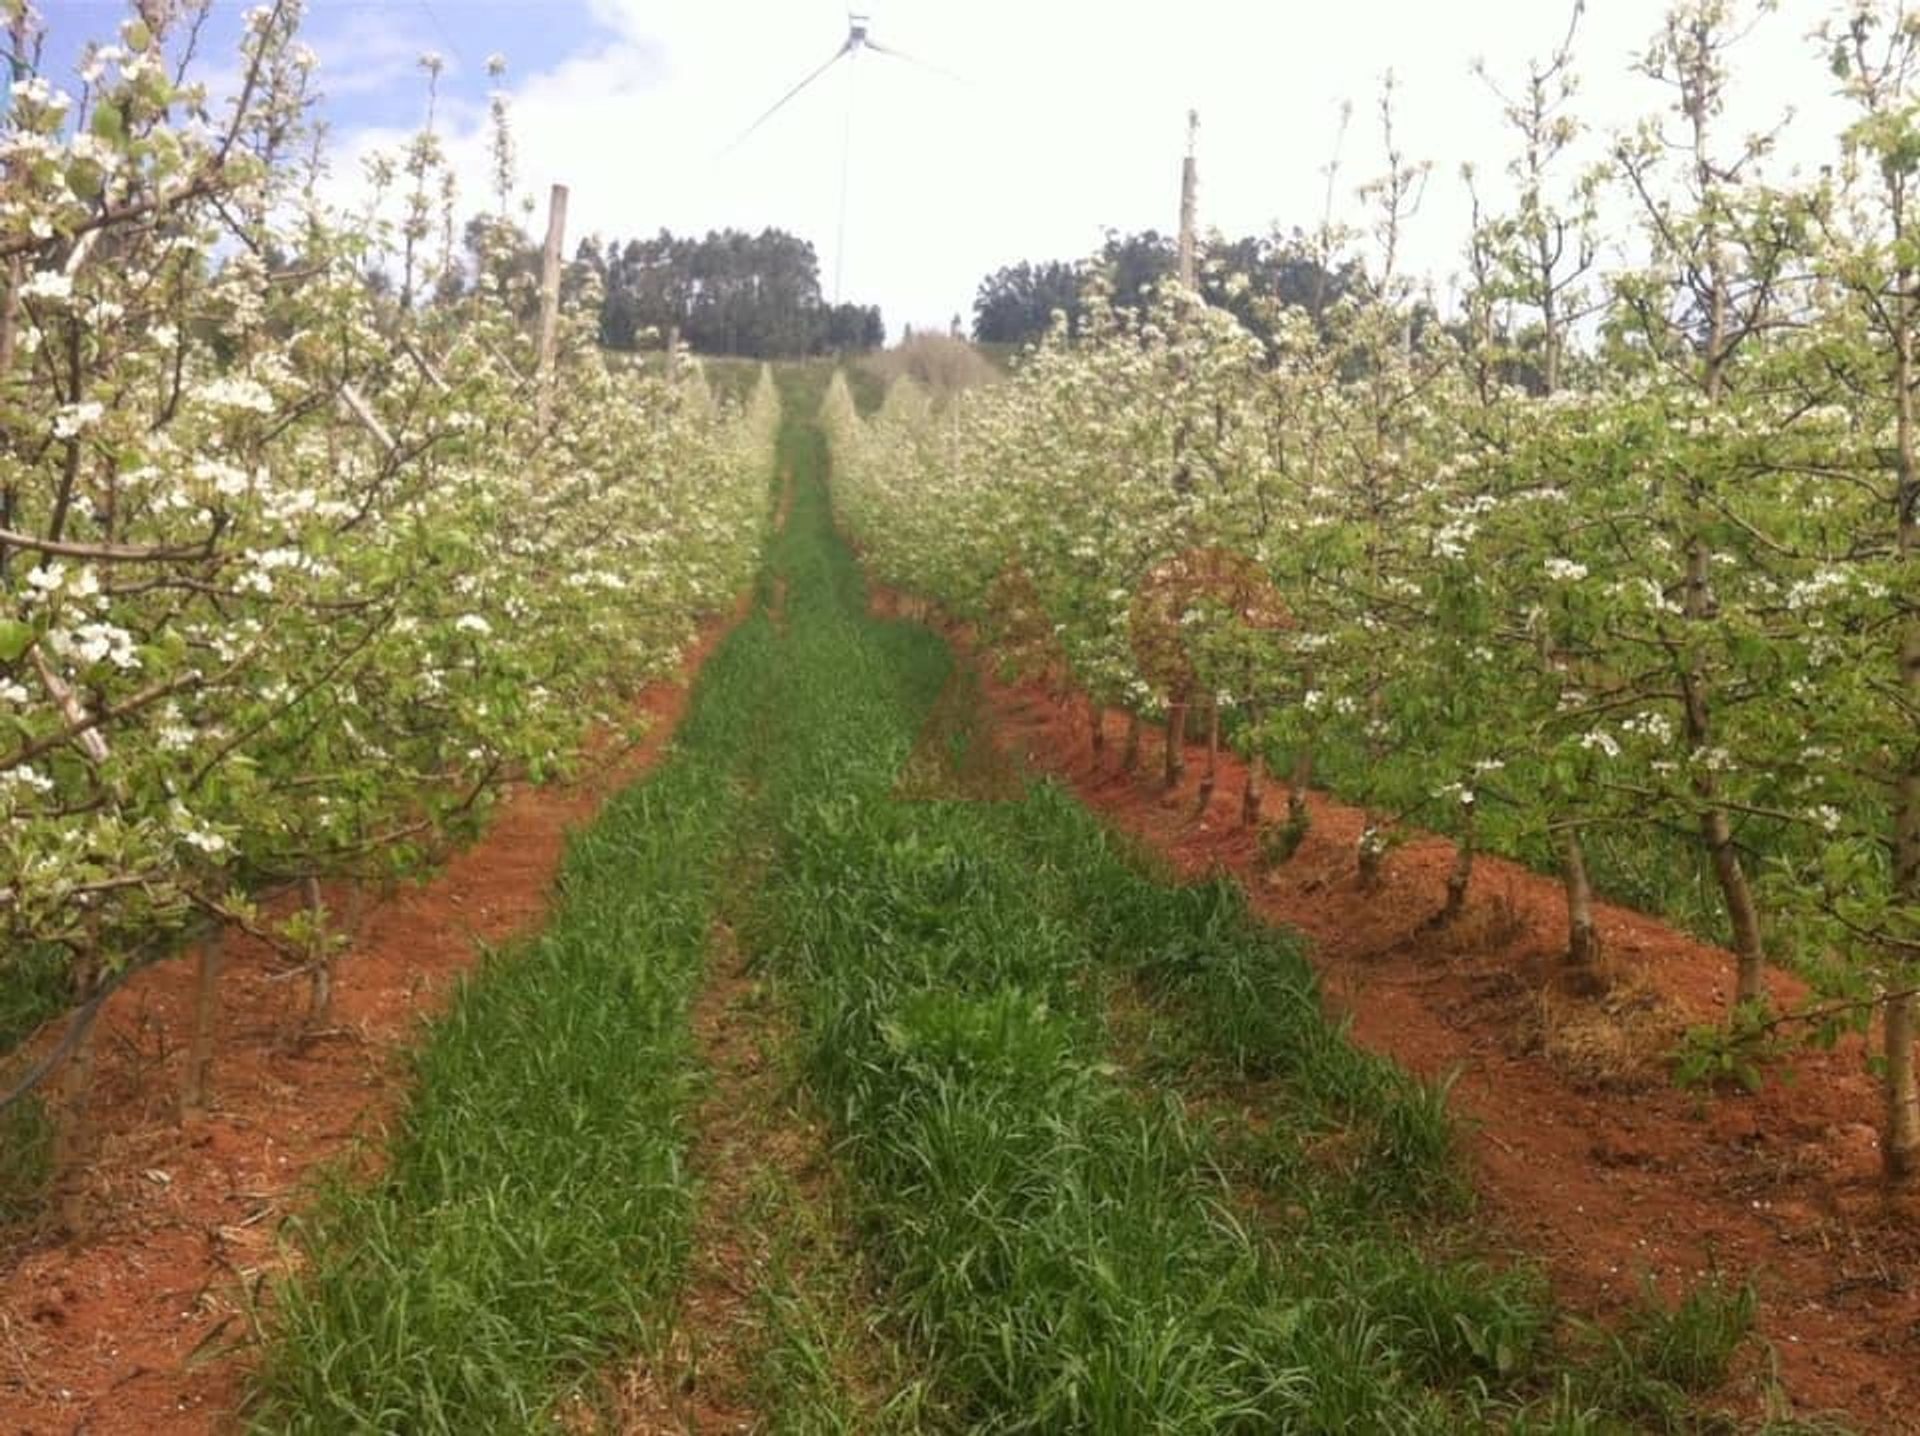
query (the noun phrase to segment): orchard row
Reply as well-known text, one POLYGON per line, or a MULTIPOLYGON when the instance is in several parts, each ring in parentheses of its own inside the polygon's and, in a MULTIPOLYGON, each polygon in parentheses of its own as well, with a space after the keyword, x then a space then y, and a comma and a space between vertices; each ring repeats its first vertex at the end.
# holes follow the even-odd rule
MULTIPOLYGON (((1731 946, 1734 1029, 1748 1039, 1795 1030, 1765 1015, 1767 963, 1784 960, 1817 977, 1829 999, 1803 1023, 1822 1035, 1884 1013, 1890 1084, 1888 1169, 1906 1176, 1920 1159, 1910 1043, 1920 948, 1920 490, 1914 421, 1919 314, 1920 18, 1896 3, 1850 5, 1823 31, 1822 50, 1853 115, 1817 181, 1768 182, 1766 144, 1723 124, 1744 19, 1722 0, 1686 0, 1651 41, 1643 65, 1672 92, 1673 107, 1612 144, 1604 174, 1573 174, 1572 55, 1557 51, 1510 90, 1512 208, 1482 205, 1464 250, 1470 282, 1457 316, 1439 316, 1395 262, 1423 172, 1400 152, 1386 104, 1388 172, 1363 190, 1374 210, 1364 234, 1328 224, 1297 242, 1321 289, 1266 306, 1263 337, 1174 284, 1143 314, 1093 297, 1076 333, 1058 332, 1007 381, 942 401, 901 386, 869 421, 838 391, 828 401, 842 513, 882 579, 933 596, 1069 675, 1094 700, 1174 723, 1211 709, 1232 741, 1303 786, 1317 774, 1369 810, 1357 876, 1372 883, 1397 836, 1416 823, 1459 842, 1449 916, 1468 899, 1474 852, 1490 846, 1559 868, 1569 893, 1569 955, 1595 960, 1594 881, 1704 926, 1731 946), (1603 232, 1606 213, 1637 213, 1632 234, 1603 232), (1596 257, 1618 249, 1634 262, 1604 271, 1596 257)), ((1306 817, 1299 802, 1268 842, 1284 854, 1306 817)))
MULTIPOLYGON (((535 322, 541 295, 508 204, 512 144, 498 103, 499 208, 454 247, 454 190, 431 123, 399 158, 373 167, 368 212, 344 219, 321 203, 308 116, 313 59, 296 41, 299 5, 279 2, 250 12, 239 61, 241 96, 222 111, 172 68, 185 38, 135 18, 87 54, 77 94, 30 73, 14 84, 0 139, 5 199, 0 204, 0 976, 7 1045, 54 1007, 88 1002, 116 976, 209 924, 254 930, 323 976, 332 946, 318 909, 269 923, 252 902, 263 886, 328 878, 387 880, 413 871, 473 823, 506 781, 555 775, 575 761, 589 724, 620 721, 626 695, 673 666, 700 618, 725 609, 749 577, 763 531, 777 400, 767 375, 749 400, 719 401, 691 363, 652 374, 610 365, 593 344, 593 295, 558 314, 555 361, 544 363, 535 322)), ((34 54, 37 22, 11 0, 12 51, 34 54)))

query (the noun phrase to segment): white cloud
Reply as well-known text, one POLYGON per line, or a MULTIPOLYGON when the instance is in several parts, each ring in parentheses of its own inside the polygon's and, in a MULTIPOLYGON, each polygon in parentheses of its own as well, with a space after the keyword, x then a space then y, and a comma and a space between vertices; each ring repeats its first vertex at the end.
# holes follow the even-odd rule
MULTIPOLYGON (((968 308, 978 279, 1014 259, 1079 256, 1097 246, 1103 228, 1172 228, 1186 109, 1201 111, 1202 222, 1234 234, 1317 222, 1341 101, 1356 105, 1341 174, 1344 214, 1358 218, 1350 191, 1382 165, 1373 108, 1382 71, 1397 72, 1405 148, 1434 162, 1434 178, 1407 249, 1443 293, 1467 222, 1460 163, 1496 177, 1510 152, 1494 99, 1469 69, 1478 56, 1507 78, 1560 39, 1566 12, 1528 0, 1438 6, 1429 0, 1355 0, 1333 7, 1202 0, 1125 10, 1094 0, 1015 4, 1010 0, 900 0, 874 6, 872 36, 966 77, 963 83, 883 55, 865 54, 833 71, 736 150, 726 148, 751 119, 841 43, 846 29, 835 5, 767 0, 589 0, 613 38, 540 74, 509 76, 522 187, 541 196, 554 180, 571 186, 571 237, 777 225, 815 241, 830 292, 836 265, 843 146, 850 114, 844 296, 881 301, 891 322, 939 323, 968 308)), ((1767 125, 1790 97, 1808 114, 1788 132, 1790 158, 1814 164, 1832 152, 1830 82, 1804 35, 1827 9, 1815 0, 1789 0, 1784 14, 1763 22, 1742 57, 1731 119, 1738 125, 1767 125)), ((1660 0, 1611 0, 1589 8, 1578 48, 1591 156, 1610 132, 1667 103, 1663 92, 1629 67, 1664 10, 1660 0)), ((469 211, 487 204, 483 117, 470 108, 448 117, 469 211)), ((349 154, 402 136, 364 131, 344 138, 336 173, 358 174, 349 154)), ((476 23, 469 48, 481 54, 493 44, 476 23)))
POLYGON ((321 60, 314 84, 333 102, 410 87, 420 91, 418 61, 423 50, 432 47, 432 34, 412 23, 413 16, 397 19, 390 14, 357 9, 340 14, 323 33, 308 36, 321 60))

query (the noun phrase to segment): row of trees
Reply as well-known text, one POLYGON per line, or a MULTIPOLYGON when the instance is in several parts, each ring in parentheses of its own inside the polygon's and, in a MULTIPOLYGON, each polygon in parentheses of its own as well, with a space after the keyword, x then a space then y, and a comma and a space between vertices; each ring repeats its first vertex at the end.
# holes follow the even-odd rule
POLYGON ((875 349, 886 341, 883 320, 878 307, 824 302, 813 244, 774 228, 754 234, 728 229, 701 238, 677 237, 663 230, 654 238, 604 243, 591 237, 578 246, 572 282, 596 281, 601 292, 600 339, 609 348, 624 350, 659 346, 673 333, 696 352, 764 358, 792 358, 875 349))
MULTIPOLYGON (((1568 889, 1568 958, 1591 965, 1600 949, 1591 914, 1595 856, 1646 903, 1684 906, 1687 874, 1712 901, 1711 928, 1732 948, 1732 1033, 1739 1041, 1884 1019, 1887 1173, 1905 1181, 1920 1165, 1912 1039, 1920 960, 1920 468, 1916 466, 1920 18, 1898 0, 1850 0, 1821 30, 1822 57, 1854 113, 1821 177, 1793 185, 1767 174, 1768 138, 1732 133, 1723 118, 1747 18, 1733 0, 1679 0, 1647 46, 1641 68, 1668 89, 1670 107, 1613 141, 1606 175, 1573 173, 1572 39, 1498 94, 1515 138, 1510 205, 1480 202, 1464 250, 1472 285, 1458 323, 1430 323, 1399 260, 1401 233, 1426 173, 1401 150, 1385 103, 1388 169, 1362 189, 1374 209, 1363 233, 1328 224, 1303 242, 1327 285, 1247 284, 1260 324, 1164 283, 1143 312, 1098 282, 1010 383, 965 393, 943 408, 903 386, 868 423, 837 393, 830 407, 844 515, 887 578, 1049 643, 1094 700, 1181 723, 1189 704, 1216 708, 1254 759, 1289 773, 1295 802, 1271 843, 1282 854, 1307 820, 1300 790, 1318 772, 1367 806, 1357 879, 1371 884, 1408 821, 1453 834, 1459 852, 1444 921, 1468 902, 1476 851, 1495 845, 1558 868, 1568 889), (1768 1012, 1766 964, 1779 959, 1816 975, 1828 996, 1797 1016, 1768 1012), (1613 274, 1595 267, 1605 239, 1638 258, 1613 274), (1632 233, 1602 234, 1602 211, 1638 214, 1632 233)), ((1206 292, 1239 285, 1221 266, 1206 292)))
MULTIPOLYGON (((305 157, 310 55, 297 42, 298 0, 273 0, 249 13, 239 56, 240 100, 224 113, 176 78, 167 6, 143 6, 85 57, 77 95, 36 76, 15 84, 0 140, 7 203, 0 210, 0 988, 11 1021, 39 994, 74 1011, 58 1044, 33 1046, 0 1095, 3 1110, 66 1058, 59 1106, 80 1111, 93 1012, 122 975, 193 933, 237 928, 262 936, 312 976, 315 1016, 323 1019, 337 924, 318 902, 319 878, 385 880, 415 870, 474 823, 506 781, 552 775, 574 760, 585 726, 674 662, 701 615, 722 610, 748 577, 764 522, 776 401, 768 377, 744 409, 715 402, 692 363, 653 378, 606 365, 594 340, 599 297, 590 283, 559 319, 558 362, 549 368, 530 317, 540 306, 523 235, 505 218, 513 172, 503 106, 496 102, 499 213, 474 228, 474 281, 434 284, 456 270, 452 189, 431 123, 399 156, 376 165, 369 213, 343 224, 322 207, 305 157), (251 895, 290 882, 310 899, 291 919, 270 922, 251 895)), ((33 56, 41 30, 25 0, 4 0, 12 53, 33 56)), ((187 1100, 203 1085, 211 1006, 200 1014, 187 1100)))
MULTIPOLYGON (((1149 309, 1152 296, 1176 275, 1178 259, 1176 239, 1151 230, 1129 235, 1110 234, 1098 254, 1081 261, 1018 262, 983 278, 974 301, 973 337, 980 342, 1028 346, 1048 336, 1058 313, 1066 316, 1069 329, 1078 332, 1088 312, 1083 290, 1096 275, 1111 306, 1138 317, 1149 309)), ((1232 313, 1251 332, 1269 341, 1273 337, 1271 316, 1275 304, 1321 311, 1344 296, 1360 278, 1350 258, 1328 256, 1313 238, 1299 233, 1215 241, 1210 249, 1212 261, 1199 283, 1206 302, 1232 313)))

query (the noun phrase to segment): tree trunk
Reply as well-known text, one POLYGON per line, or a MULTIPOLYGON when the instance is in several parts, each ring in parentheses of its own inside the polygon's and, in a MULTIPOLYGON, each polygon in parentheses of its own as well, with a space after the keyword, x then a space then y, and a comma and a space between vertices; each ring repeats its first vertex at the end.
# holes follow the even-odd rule
POLYGON ((325 910, 317 877, 310 876, 305 881, 305 895, 311 923, 309 958, 309 974, 310 978, 308 1024, 310 1030, 322 1029, 330 1019, 332 991, 332 954, 325 926, 325 910))
POLYGON ((95 1064, 95 1026, 100 1010, 97 1006, 78 1019, 82 1023, 56 1085, 50 1160, 55 1208, 61 1230, 70 1235, 84 1230, 87 1214, 87 1173, 92 1144, 92 1126, 88 1110, 95 1064))
MULTIPOLYGON (((1712 772, 1702 769, 1692 779, 1701 838, 1709 856, 1729 922, 1736 964, 1735 1005, 1766 1003, 1764 947, 1757 904, 1733 843, 1730 819, 1718 799, 1718 784, 1712 772)), ((1714 733, 1702 675, 1690 666, 1680 674, 1686 737, 1690 750, 1697 753, 1712 747, 1714 733)), ((1703 623, 1709 614, 1705 546, 1696 540, 1689 562, 1688 620, 1703 623)))
POLYGON ((1196 805, 1199 811, 1204 812, 1211 802, 1217 784, 1220 730, 1220 715, 1217 701, 1210 701, 1208 705, 1208 730, 1206 763, 1198 792, 1196 805))
POLYGON ((1289 777, 1288 813, 1290 821, 1299 823, 1303 834, 1310 821, 1307 796, 1312 780, 1314 768, 1314 756, 1310 747, 1303 747, 1295 756, 1289 777))
POLYGON ((1766 1004, 1765 955, 1757 907, 1733 842, 1730 824, 1724 810, 1715 807, 1701 815, 1701 832, 1712 858, 1715 872, 1729 916, 1736 964, 1735 1006, 1766 1004))
POLYGON ((1251 828, 1257 827, 1261 819, 1264 780, 1262 756, 1256 747, 1249 751, 1247 760, 1245 785, 1243 790, 1241 810, 1241 825, 1251 828))
POLYGON ((1454 862, 1447 879, 1445 902, 1437 920, 1442 926, 1455 922, 1464 911, 1470 887, 1477 849, 1477 804, 1469 794, 1462 803, 1461 828, 1456 841, 1454 862))
POLYGON ((191 1031, 180 1104, 183 1117, 197 1115, 205 1110, 218 1013, 218 987, 224 954, 225 928, 217 926, 201 945, 198 955, 191 1031))
POLYGON ((1128 712, 1128 724, 1122 758, 1122 771, 1130 774, 1138 770, 1140 760, 1142 723, 1138 712, 1128 712))
POLYGON ((1165 727, 1165 740, 1163 774, 1165 785, 1169 790, 1177 787, 1185 771, 1184 747, 1188 704, 1183 697, 1170 702, 1165 727))
POLYGON ((1885 1038, 1887 1114, 1883 1146, 1883 1169, 1888 1181, 1900 1184, 1910 1181, 1920 1167, 1920 1092, 1914 1068, 1915 996, 1905 990, 1885 1000, 1885 1038))
POLYGON ((1560 842, 1563 883, 1567 897, 1569 930, 1567 961, 1577 967, 1591 967, 1598 961, 1601 951, 1601 941, 1593 918, 1593 892, 1584 859, 1584 849, 1577 829, 1570 827, 1563 831, 1560 842))

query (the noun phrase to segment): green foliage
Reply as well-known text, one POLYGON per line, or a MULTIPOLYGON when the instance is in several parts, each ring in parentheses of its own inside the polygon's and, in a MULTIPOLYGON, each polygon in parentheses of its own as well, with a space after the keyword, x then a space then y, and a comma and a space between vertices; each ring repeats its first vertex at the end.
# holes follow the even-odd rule
POLYGON ((48 945, 26 945, 0 956, 0 1051, 9 1051, 60 1010, 67 1000, 67 955, 48 945))
MULTIPOLYGON (((1200 297, 1152 290, 1169 248, 1157 235, 1115 240, 1062 327, 1034 346, 1006 382, 942 400, 900 384, 874 414, 829 395, 839 512, 877 576, 937 600, 990 635, 1017 628, 1045 639, 1041 659, 1096 699, 1153 720, 1178 704, 1213 701, 1236 742, 1280 773, 1298 760, 1367 815, 1366 858, 1414 825, 1545 867, 1577 856, 1601 890, 1739 949, 1742 980, 1779 960, 1841 995, 1907 985, 1920 949, 1920 746, 1916 746, 1920 469, 1915 426, 1915 169, 1920 30, 1892 0, 1836 5, 1819 35, 1851 113, 1817 182, 1779 173, 1770 140, 1728 125, 1748 4, 1673 6, 1639 60, 1676 95, 1581 175, 1574 36, 1511 83, 1488 77, 1512 133, 1505 209, 1475 201, 1460 322, 1442 325, 1402 261, 1405 226, 1427 167, 1403 152, 1391 86, 1381 105, 1387 166, 1361 188, 1366 217, 1262 248, 1216 244, 1200 297), (1185 593, 1165 624, 1140 599, 1198 555, 1225 555, 1259 593, 1185 593), (1609 215, 1635 216, 1633 235, 1605 233, 1609 215)), ((1025 328, 1067 276, 1024 266, 982 286, 983 315, 1025 328)), ((1689 1049, 1688 1069, 1750 1079, 1737 1038, 1689 1049)), ((1301 830, 1269 824, 1260 842, 1269 863, 1286 859, 1301 830)))
MULTIPOLYGON (((1134 234, 1110 234, 1099 251, 1083 263, 1023 261, 1000 269, 980 280, 973 306, 973 337, 982 343, 1023 347, 1041 342, 1054 326, 1056 315, 1064 316, 1070 329, 1078 329, 1088 312, 1084 292, 1090 279, 1103 284, 1120 308, 1143 314, 1150 310, 1153 292, 1177 274, 1176 239, 1151 231, 1134 234)), ((1360 279, 1350 264, 1336 271, 1325 268, 1305 236, 1287 236, 1252 236, 1209 244, 1208 267, 1200 277, 1201 292, 1209 302, 1230 310, 1265 341, 1274 338, 1272 302, 1317 314, 1346 294, 1360 279)))
POLYGON ((1675 1080, 1686 1086, 1713 1086, 1732 1081, 1748 1091, 1758 1091, 1769 1063, 1785 1054, 1788 1046, 1766 1009, 1746 1005, 1735 1010, 1729 1023, 1689 1028, 1674 1056, 1675 1080))

